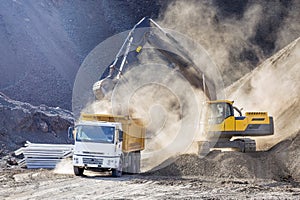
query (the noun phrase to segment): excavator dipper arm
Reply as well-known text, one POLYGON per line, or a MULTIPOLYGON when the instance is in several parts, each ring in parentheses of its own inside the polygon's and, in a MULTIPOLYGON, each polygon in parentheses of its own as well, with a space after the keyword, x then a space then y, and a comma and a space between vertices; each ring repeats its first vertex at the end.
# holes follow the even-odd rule
POLYGON ((215 87, 213 81, 208 79, 204 72, 203 72, 198 68, 189 55, 188 51, 170 34, 158 25, 155 21, 150 18, 144 17, 130 30, 125 40, 117 54, 114 61, 106 68, 106 72, 100 78, 93 86, 93 91, 97 99, 101 99, 108 95, 113 90, 115 85, 122 76, 125 70, 131 65, 138 60, 138 56, 146 43, 155 49, 161 55, 158 55, 171 63, 177 66, 182 74, 194 87, 202 89, 210 101, 216 99, 215 87))

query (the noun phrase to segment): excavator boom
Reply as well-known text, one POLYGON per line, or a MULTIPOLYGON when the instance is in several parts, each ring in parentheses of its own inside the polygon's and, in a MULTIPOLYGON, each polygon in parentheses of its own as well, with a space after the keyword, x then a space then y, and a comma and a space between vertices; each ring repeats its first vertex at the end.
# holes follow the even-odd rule
POLYGON ((174 66, 178 67, 183 76, 188 80, 191 85, 204 91, 208 99, 212 100, 216 99, 216 94, 214 82, 207 77, 203 71, 200 70, 193 61, 187 50, 169 33, 161 27, 151 18, 145 17, 137 23, 129 32, 125 40, 117 54, 114 61, 106 68, 106 72, 100 78, 93 86, 93 91, 97 99, 101 99, 108 95, 113 90, 115 85, 122 76, 122 75, 133 63, 138 62, 138 57, 146 43, 148 44, 153 48, 161 55, 158 55, 166 60, 174 66))

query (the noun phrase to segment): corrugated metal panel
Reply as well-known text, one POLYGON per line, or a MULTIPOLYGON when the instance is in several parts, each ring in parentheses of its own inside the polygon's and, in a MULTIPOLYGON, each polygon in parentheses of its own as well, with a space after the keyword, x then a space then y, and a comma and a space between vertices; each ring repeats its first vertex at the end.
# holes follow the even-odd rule
POLYGON ((15 151, 15 155, 19 155, 23 154, 25 158, 21 160, 17 163, 22 166, 28 166, 26 167, 30 169, 39 168, 55 168, 55 167, 61 160, 65 158, 70 157, 73 155, 73 145, 61 144, 43 144, 26 142, 25 147, 23 147, 15 151))

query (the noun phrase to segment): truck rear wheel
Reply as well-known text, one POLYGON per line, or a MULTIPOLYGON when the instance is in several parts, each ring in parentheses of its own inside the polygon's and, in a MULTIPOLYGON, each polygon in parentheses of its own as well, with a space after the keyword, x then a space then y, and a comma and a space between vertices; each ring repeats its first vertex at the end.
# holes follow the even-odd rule
POLYGON ((73 168, 74 170, 74 174, 77 176, 82 176, 84 171, 84 168, 82 168, 74 166, 73 168))
POLYGON ((130 155, 131 159, 130 160, 129 173, 134 174, 136 174, 140 172, 140 157, 141 159, 140 151, 135 151, 137 152, 131 152, 130 155))

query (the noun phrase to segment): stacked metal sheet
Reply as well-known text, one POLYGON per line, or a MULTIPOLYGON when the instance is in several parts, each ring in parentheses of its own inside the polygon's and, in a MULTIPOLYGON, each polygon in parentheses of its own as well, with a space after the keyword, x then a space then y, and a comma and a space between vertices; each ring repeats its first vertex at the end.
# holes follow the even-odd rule
POLYGON ((55 167, 61 160, 72 156, 73 152, 73 145, 59 144, 44 144, 26 142, 25 147, 23 147, 15 151, 15 154, 18 155, 23 154, 25 158, 19 161, 19 165, 26 165, 28 169, 41 168, 55 168, 55 167))

